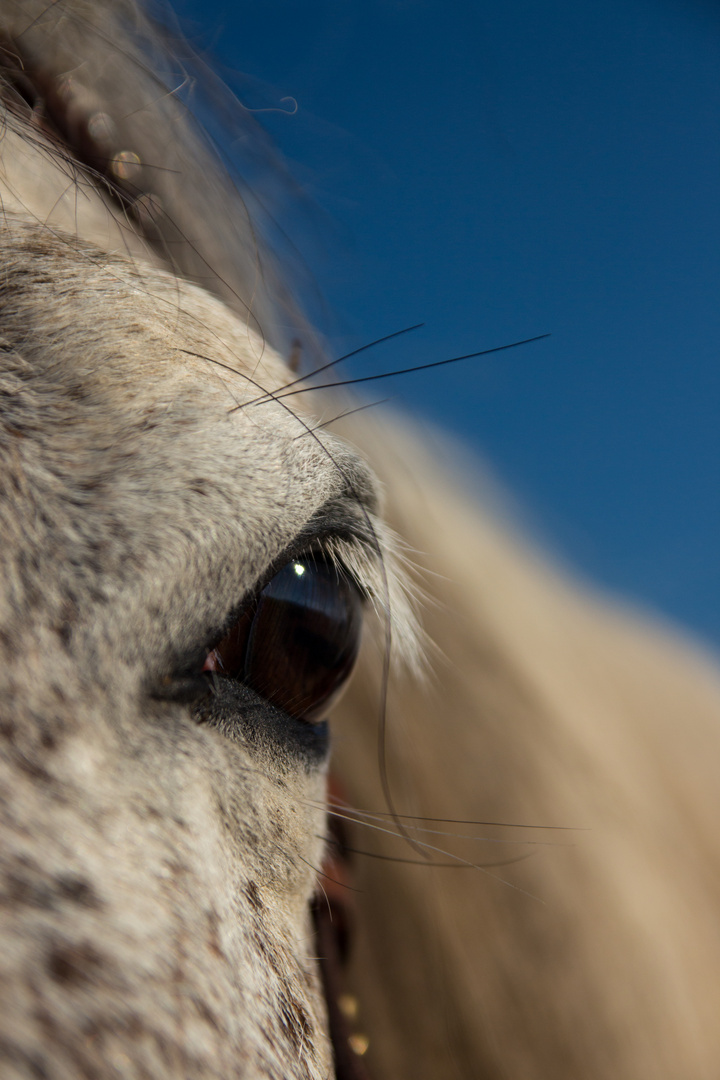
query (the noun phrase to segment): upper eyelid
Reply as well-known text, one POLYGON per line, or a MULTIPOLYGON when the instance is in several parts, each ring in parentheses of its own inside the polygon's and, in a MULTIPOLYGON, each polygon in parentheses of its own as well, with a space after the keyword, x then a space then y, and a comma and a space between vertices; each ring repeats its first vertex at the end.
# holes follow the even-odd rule
MULTIPOLYGON (((262 590, 284 566, 293 561, 302 561, 303 558, 310 559, 317 553, 325 560, 335 565, 342 576, 353 583, 365 601, 373 595, 372 584, 364 574, 360 573, 351 563, 356 561, 347 558, 347 553, 355 549, 364 551, 366 556, 372 549, 365 539, 349 530, 345 532, 319 530, 314 533, 300 533, 268 567, 258 580, 254 588, 247 593, 241 609, 245 609, 262 590)), ((378 559, 377 552, 373 551, 374 557, 378 559)))
POLYGON ((322 509, 267 566, 248 589, 210 625, 206 624, 204 630, 199 627, 195 644, 185 648, 171 658, 168 673, 173 672, 175 677, 194 673, 198 664, 231 630, 249 609, 276 574, 291 561, 310 557, 314 549, 326 560, 337 565, 341 574, 357 588, 364 605, 380 617, 380 625, 385 625, 389 616, 393 629, 394 655, 412 670, 420 671, 427 648, 423 631, 419 626, 416 613, 419 597, 418 588, 410 583, 403 563, 404 557, 394 544, 392 535, 384 524, 369 514, 365 516, 337 500, 322 509))
POLYGON ((278 567, 295 555, 306 553, 314 548, 321 551, 324 556, 339 565, 364 595, 371 595, 373 591, 372 583, 363 572, 358 572, 358 561, 366 561, 378 566, 383 562, 384 553, 380 532, 382 526, 369 507, 346 494, 330 500, 318 509, 274 563, 278 567), (343 558, 343 551, 348 554, 355 552, 363 556, 363 560, 343 558))
POLYGON ((335 564, 342 575, 354 584, 364 601, 369 600, 374 592, 371 580, 351 565, 346 553, 354 549, 364 549, 366 554, 370 547, 364 538, 353 533, 350 528, 346 532, 317 530, 300 532, 268 566, 242 598, 232 609, 224 621, 223 626, 229 629, 257 599, 262 591, 283 567, 294 561, 300 561, 304 558, 311 558, 315 551, 327 561, 335 564))

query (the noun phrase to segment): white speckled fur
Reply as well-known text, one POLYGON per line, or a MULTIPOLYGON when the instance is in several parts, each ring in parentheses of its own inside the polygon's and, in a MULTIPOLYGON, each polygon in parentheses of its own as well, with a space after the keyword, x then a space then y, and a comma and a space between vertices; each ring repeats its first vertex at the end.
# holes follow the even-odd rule
MULTIPOLYGON (((0 1042, 2 1080, 230 1080, 327 1080, 333 1071, 308 910, 323 855, 325 769, 272 745, 250 745, 194 720, 189 706, 158 700, 151 688, 228 615, 323 506, 349 521, 361 517, 383 541, 398 635, 417 664, 412 623, 378 506, 415 555, 434 670, 428 682, 396 672, 391 686, 386 765, 399 809, 439 817, 584 827, 577 835, 483 828, 487 845, 426 834, 453 857, 479 864, 531 849, 534 858, 485 872, 417 867, 408 841, 353 824, 351 845, 384 858, 356 858, 358 935, 350 970, 377 1080, 484 1077, 493 1080, 715 1080, 720 1069, 719 803, 720 691, 716 669, 683 645, 572 586, 454 488, 434 454, 397 421, 349 420, 344 427, 365 458, 333 435, 297 438, 314 423, 302 402, 247 404, 293 378, 280 356, 283 323, 303 324, 257 241, 244 206, 176 98, 160 92, 174 65, 167 39, 130 0, 1 0, 0 29, 9 75, 3 90, 0 262, 0 1042), (75 159, 91 117, 109 117, 106 157, 132 150, 144 168, 135 202, 75 159), (504 846, 541 837, 557 847, 504 846), (55 134, 45 122, 49 102, 55 109, 55 134)), ((384 807, 376 740, 383 651, 368 640, 353 686, 337 713, 334 766, 355 806, 375 812, 384 807)), ((387 597, 370 548, 333 541, 381 609, 387 597)))

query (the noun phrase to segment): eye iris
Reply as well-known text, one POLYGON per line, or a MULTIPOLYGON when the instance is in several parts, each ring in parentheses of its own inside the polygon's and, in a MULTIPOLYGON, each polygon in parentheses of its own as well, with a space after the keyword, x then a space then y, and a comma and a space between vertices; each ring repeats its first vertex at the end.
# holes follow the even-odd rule
POLYGON ((362 623, 362 604, 356 587, 338 572, 335 566, 317 555, 287 563, 264 588, 252 610, 244 615, 206 661, 205 668, 243 681, 264 698, 293 716, 312 722, 320 719, 336 698, 347 680, 358 653, 362 623))

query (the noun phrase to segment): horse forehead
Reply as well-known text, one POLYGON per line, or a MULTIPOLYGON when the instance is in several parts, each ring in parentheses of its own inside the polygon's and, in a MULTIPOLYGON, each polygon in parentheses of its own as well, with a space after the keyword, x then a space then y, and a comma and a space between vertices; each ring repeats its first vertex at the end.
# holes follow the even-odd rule
POLYGON ((58 241, 21 229, 10 233, 0 257, 6 271, 0 291, 12 293, 0 314, 0 331, 6 348, 21 354, 3 365, 9 376, 8 363, 21 363, 35 392, 33 425, 43 431, 43 442, 59 461, 68 461, 81 483, 93 483, 98 474, 114 476, 113 490, 121 494, 130 483, 134 510, 139 510, 143 495, 161 496, 170 507, 173 494, 185 497, 189 481, 223 492, 215 511, 222 513, 235 492, 242 495, 242 519, 263 521, 281 511, 292 531, 302 525, 316 507, 344 490, 369 505, 376 503, 376 486, 367 465, 324 431, 314 430, 316 422, 299 395, 283 401, 282 390, 295 378, 284 362, 243 319, 200 288, 72 241, 58 241))

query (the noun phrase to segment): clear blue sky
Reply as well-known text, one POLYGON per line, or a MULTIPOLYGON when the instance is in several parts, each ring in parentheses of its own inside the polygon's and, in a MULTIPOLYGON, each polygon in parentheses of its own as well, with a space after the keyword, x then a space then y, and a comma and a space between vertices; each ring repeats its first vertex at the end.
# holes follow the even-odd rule
POLYGON ((438 421, 474 445, 526 508, 534 528, 588 577, 671 617, 720 648, 720 9, 713 0, 477 0, 266 0, 250 5, 231 0, 182 0, 179 7, 192 40, 247 76, 234 82, 248 105, 288 110, 291 95, 298 111, 261 114, 303 192, 301 204, 284 220, 327 304, 316 312, 338 352, 421 320, 426 329, 350 368, 350 375, 429 361, 550 331, 552 338, 522 350, 380 385, 402 406, 438 421))

